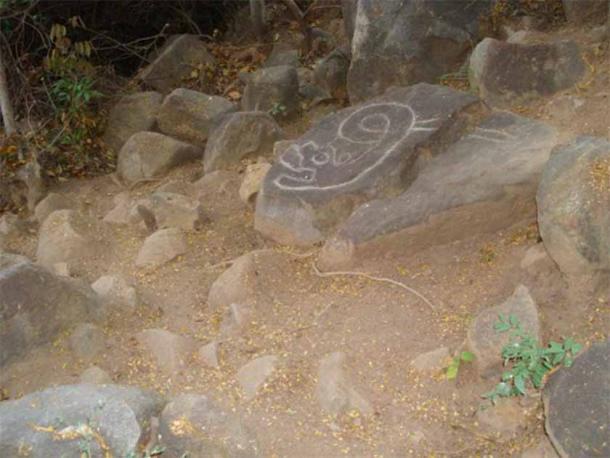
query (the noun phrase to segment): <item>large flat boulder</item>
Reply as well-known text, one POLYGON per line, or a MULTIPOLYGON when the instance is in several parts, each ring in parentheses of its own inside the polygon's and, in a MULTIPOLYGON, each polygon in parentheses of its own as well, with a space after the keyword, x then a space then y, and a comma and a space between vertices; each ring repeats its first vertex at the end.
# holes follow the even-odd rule
MULTIPOLYGON (((354 103, 382 94, 388 87, 409 85, 421 82, 435 82, 442 75, 456 70, 463 62, 473 43, 479 40, 479 17, 484 13, 488 12, 493 3, 487 0, 405 0, 401 1, 375 0, 357 0, 352 40, 352 59, 347 80, 347 85, 350 101, 354 103)), ((353 15, 353 5, 346 10, 353 15)), ((348 30, 352 23, 347 19, 348 30)))
POLYGON ((537 195, 539 230, 547 251, 563 272, 569 275, 585 275, 597 273, 610 273, 610 143, 607 139, 591 137, 579 137, 569 143, 556 148, 545 168, 537 195))
POLYGON ((610 424, 610 340, 596 344, 576 358, 571 368, 561 368, 550 377, 543 392, 547 433, 554 447, 562 458, 575 457, 603 457, 610 456, 610 445, 608 428, 610 424))
POLYGON ((143 131, 150 131, 154 129, 156 124, 156 118, 163 98, 160 93, 153 91, 146 91, 123 96, 110 111, 108 118, 108 125, 104 133, 104 142, 112 149, 116 152, 119 152, 124 143, 135 133, 143 131))
POLYGON ((323 240, 360 205, 372 199, 396 195, 405 190, 412 179, 411 173, 421 148, 435 149, 453 135, 463 124, 459 115, 470 107, 475 111, 479 107, 477 98, 442 86, 420 84, 407 88, 397 88, 380 97, 360 105, 348 108, 326 118, 295 142, 291 143, 268 172, 258 195, 254 227, 266 236, 281 243, 303 245, 312 244, 323 240))
POLYGON ((486 38, 477 45, 470 58, 469 75, 471 86, 477 90, 483 99, 497 106, 505 106, 523 102, 537 97, 548 96, 575 85, 585 74, 585 65, 578 46, 575 42, 569 40, 528 44, 506 42, 490 38, 486 38))
POLYGON ((58 277, 46 269, 31 262, 23 256, 0 253, 0 367, 36 346, 51 342, 59 334, 75 324, 96 316, 100 308, 96 295, 89 287, 74 280, 58 277))
POLYGON ((209 135, 213 127, 223 115, 236 110, 236 106, 223 97, 211 95, 183 88, 179 88, 170 93, 164 100, 160 108, 157 120, 160 131, 165 134, 195 145, 204 148, 209 135))
POLYGON ((158 177, 163 175, 173 168, 191 160, 201 158, 204 151, 198 147, 158 133, 150 132, 139 132, 130 137, 121 149, 118 159, 117 171, 124 180, 131 182, 158 177))
POLYGON ((164 403, 163 399, 155 393, 131 387, 116 385, 79 384, 59 386, 31 394, 14 401, 8 401, 0 403, 0 448, 3 456, 10 457, 27 456, 33 458, 64 457, 75 458, 84 456, 99 457, 115 456, 122 457, 135 455, 147 437, 152 417, 159 415, 164 403), (83 446, 90 451, 83 455, 83 446))
POLYGON ((327 268, 356 264, 365 257, 389 255, 393 252, 410 253, 431 246, 466 238, 478 233, 495 231, 536 215, 535 195, 542 171, 557 140, 557 132, 553 127, 506 112, 496 112, 485 119, 473 131, 428 161, 422 160, 419 173, 409 188, 397 197, 371 201, 358 208, 325 245, 320 262, 327 268))
POLYGON ((162 93, 169 93, 173 88, 180 87, 183 83, 183 79, 189 77, 194 68, 200 65, 207 66, 211 66, 215 65, 215 59, 208 51, 206 46, 197 36, 188 34, 171 36, 165 44, 155 55, 151 57, 152 62, 140 72, 139 77, 144 83, 162 93))

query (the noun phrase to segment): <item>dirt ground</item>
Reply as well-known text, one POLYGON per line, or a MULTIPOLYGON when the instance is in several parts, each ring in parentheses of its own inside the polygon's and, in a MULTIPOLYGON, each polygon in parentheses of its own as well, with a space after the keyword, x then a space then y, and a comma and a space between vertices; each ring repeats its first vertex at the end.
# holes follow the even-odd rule
MULTIPOLYGON (((426 375, 415 372, 409 363, 419 354, 447 345, 454 354, 462 348, 468 326, 479 310, 504 301, 520 283, 529 288, 540 310, 544 341, 570 336, 586 345, 607 338, 610 327, 610 298, 603 297, 575 300, 554 264, 547 263, 535 273, 519 267, 527 250, 539 242, 535 221, 522 221, 505 230, 413 253, 394 253, 392 258, 368 261, 357 270, 402 282, 429 298, 434 309, 409 292, 393 285, 351 276, 320 277, 313 270, 317 251, 301 252, 271 244, 253 230, 253 210, 240 203, 235 182, 211 194, 205 205, 211 220, 201 231, 188 234, 189 253, 154 271, 137 270, 133 261, 147 233, 142 227, 112 227, 104 237, 108 247, 103 257, 87 267, 80 277, 91 283, 105 273, 120 273, 135 284, 142 300, 135 314, 116 313, 102 325, 108 341, 106 351, 89 364, 74 358, 68 347, 68 333, 1 371, 0 384, 11 399, 51 385, 75 383, 83 370, 93 363, 107 371, 115 382, 151 388, 169 395, 186 392, 207 393, 228 409, 240 412, 246 424, 257 433, 264 456, 290 457, 379 456, 518 456, 518 452, 539 441, 543 434, 541 406, 531 418, 527 430, 515 440, 503 444, 479 430, 474 415, 484 402, 480 395, 490 390, 498 381, 480 379, 471 365, 463 365, 456 381, 447 381, 442 372, 426 375), (206 305, 209 287, 234 258, 257 249, 269 249, 257 266, 259 286, 251 322, 241 334, 220 343, 220 369, 206 368, 194 357, 183 372, 166 377, 138 346, 134 336, 144 328, 163 328, 195 339, 202 345, 218 337, 221 314, 206 305), (353 384, 373 405, 376 413, 367 419, 355 415, 334 419, 322 414, 314 395, 319 358, 333 351, 345 351, 353 384), (280 366, 261 394, 251 401, 244 401, 234 374, 245 362, 268 353, 280 356, 280 366)), ((554 33, 567 37, 577 37, 591 66, 590 78, 577 88, 514 111, 557 125, 566 138, 579 134, 610 137, 610 72, 607 47, 593 46, 583 32, 567 28, 554 33), (570 103, 574 98, 580 99, 575 110, 570 103)), ((77 197, 81 210, 101 219, 113 206, 112 198, 124 189, 109 176, 63 183, 53 190, 77 197)), ((194 182, 202 175, 200 163, 177 169, 160 182, 145 184, 132 191, 132 196, 144 196, 169 181, 194 182)), ((34 233, 13 241, 8 248, 34 258, 37 238, 34 233)), ((286 128, 295 135, 307 127, 306 121, 286 128)), ((536 396, 523 402, 539 402, 536 396)))

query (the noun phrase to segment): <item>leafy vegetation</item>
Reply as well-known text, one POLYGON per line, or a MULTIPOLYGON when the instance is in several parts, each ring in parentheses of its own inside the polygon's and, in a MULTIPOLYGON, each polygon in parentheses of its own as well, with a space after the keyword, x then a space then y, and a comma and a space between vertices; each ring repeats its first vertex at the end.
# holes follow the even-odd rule
POLYGON ((446 369, 446 378, 449 380, 453 380, 457 378, 461 364, 464 363, 469 363, 474 361, 475 357, 473 353, 466 351, 462 351, 460 354, 454 357, 449 365, 446 369))
POLYGON ((502 356, 504 364, 510 368, 503 373, 501 382, 491 391, 483 396, 494 402, 500 397, 506 397, 524 395, 530 386, 536 389, 541 388, 545 375, 554 369, 561 366, 570 367, 573 361, 573 357, 581 350, 582 346, 569 338, 560 343, 552 341, 545 347, 541 347, 535 338, 524 331, 517 317, 513 315, 505 316, 501 314, 494 327, 497 332, 502 333, 511 332, 511 338, 509 343, 502 348, 502 356))

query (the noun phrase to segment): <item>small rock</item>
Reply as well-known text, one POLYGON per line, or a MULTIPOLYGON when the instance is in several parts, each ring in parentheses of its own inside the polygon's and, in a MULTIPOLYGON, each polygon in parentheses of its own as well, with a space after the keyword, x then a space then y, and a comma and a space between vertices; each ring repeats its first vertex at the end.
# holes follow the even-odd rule
POLYGON ((183 234, 180 229, 173 228, 159 230, 146 238, 139 252, 135 263, 137 267, 144 267, 151 268, 160 266, 187 252, 188 248, 183 234))
POLYGON ((163 93, 168 93, 174 88, 183 84, 183 79, 189 77, 194 68, 199 65, 214 67, 216 61, 208 51, 206 45, 196 35, 184 34, 170 37, 159 51, 156 56, 151 56, 152 63, 145 68, 138 76, 145 83, 163 93))
POLYGON ((218 343, 214 341, 200 347, 198 351, 199 360, 205 365, 209 367, 215 368, 219 368, 218 351, 218 343))
POLYGON ((483 99, 495 105, 501 106, 521 103, 531 98, 547 96, 575 85, 585 74, 585 66, 577 44, 572 41, 526 44, 504 42, 490 38, 486 38, 476 46, 471 56, 469 73, 471 86, 477 89, 483 99))
POLYGON ((110 224, 121 224, 119 225, 135 224, 139 222, 140 218, 134 210, 134 204, 128 191, 124 191, 114 196, 113 201, 115 206, 104 216, 103 221, 110 224))
POLYGON ((18 223, 19 219, 17 215, 7 212, 0 216, 0 235, 10 236, 19 232, 18 223))
POLYGON ((135 309, 138 303, 138 297, 136 289, 127 282, 123 277, 116 275, 104 275, 96 280, 91 286, 92 288, 104 301, 117 305, 122 308, 126 307, 130 309, 135 309))
POLYGON ((94 359, 104 348, 105 344, 105 337, 103 331, 95 325, 88 323, 84 323, 77 326, 70 337, 70 347, 72 351, 79 359, 90 360, 94 359))
POLYGON ((195 343, 192 339, 178 335, 162 329, 148 329, 136 334, 137 341, 151 353, 159 369, 169 375, 175 375, 186 367, 187 360, 196 347, 195 343))
POLYGON ((299 100, 298 96, 299 86, 298 77, 295 66, 276 66, 258 70, 252 74, 245 88, 241 102, 243 111, 262 111, 269 112, 276 117, 286 116, 290 116, 298 111, 299 107, 299 100))
POLYGON ((510 342, 511 332, 500 333, 494 329, 494 325, 498 320, 500 314, 508 317, 513 314, 519 321, 523 330, 538 341, 540 333, 540 326, 537 307, 528 290, 525 286, 519 285, 511 296, 503 303, 497 306, 484 309, 475 319, 468 331, 467 344, 475 356, 475 360, 481 376, 485 378, 495 377, 501 374, 503 361, 501 354, 503 347, 510 342))
POLYGON ((610 423, 610 340, 606 340, 602 343, 595 344, 576 358, 570 368, 562 368, 552 374, 544 388, 543 395, 546 422, 545 428, 553 445, 562 458, 573 457, 610 457, 609 427, 610 423))
POLYGON ((239 190, 240 199, 246 204, 253 205, 256 197, 262 185, 264 178, 271 167, 271 164, 266 161, 259 161, 258 162, 247 166, 242 183, 239 190))
POLYGON ((254 458, 259 456, 258 447, 255 437, 243 424, 238 416, 226 412, 222 410, 206 396, 195 394, 182 394, 171 400, 164 409, 160 418, 159 430, 162 444, 167 447, 162 456, 169 458, 192 457, 254 458))
POLYGON ((139 132, 130 137, 120 150, 118 160, 117 171, 122 178, 130 182, 149 179, 161 176, 173 168, 194 159, 201 158, 203 154, 203 150, 195 146, 155 132, 139 132))
POLYGON ((451 356, 448 347, 440 347, 440 348, 424 353, 412 360, 411 365, 416 369, 423 372, 430 371, 439 371, 446 367, 451 356))
POLYGON ((350 62, 348 54, 350 52, 339 48, 334 50, 316 64, 314 71, 314 82, 326 92, 331 97, 339 99, 343 99, 347 97, 347 75, 350 62))
POLYGON ((324 357, 320 362, 318 377, 318 382, 316 390, 318 401, 322 409, 336 416, 341 415, 353 410, 357 410, 364 415, 372 414, 373 410, 369 402, 354 389, 345 373, 345 363, 346 357, 344 353, 340 352, 334 352, 324 357))
POLYGON ((98 384, 103 385, 108 384, 112 384, 113 382, 112 378, 102 369, 97 366, 91 366, 82 373, 79 379, 80 383, 98 384))
POLYGON ((25 185, 27 192, 26 191, 27 207, 30 212, 33 212, 37 203, 45 196, 46 186, 42 174, 42 169, 36 158, 32 159, 18 170, 16 174, 17 180, 22 182, 25 185))
POLYGON ((154 214, 156 224, 158 228, 168 228, 172 227, 187 230, 198 230, 202 228, 206 218, 202 207, 199 201, 183 195, 169 192, 155 191, 150 198, 151 210, 154 214))
POLYGON ((57 210, 68 209, 72 209, 76 206, 73 200, 64 195, 56 193, 49 193, 46 197, 37 204, 34 211, 34 217, 41 225, 47 217, 53 212, 57 210))
POLYGON ((234 261, 231 267, 224 272, 215 280, 210 289, 207 303, 211 310, 219 310, 231 304, 248 303, 248 301, 254 293, 256 282, 256 273, 254 259, 252 253, 249 253, 240 257, 234 261))
POLYGON ((56 275, 63 277, 69 277, 71 276, 70 269, 68 263, 64 262, 54 263, 52 270, 56 275))
POLYGON ((476 414, 476 419, 480 427, 485 434, 491 435, 501 442, 508 441, 515 438, 526 428, 529 418, 536 406, 534 404, 528 409, 520 405, 518 398, 506 398, 500 400, 495 404, 487 406, 478 410, 476 414))
POLYGON ((75 457, 82 456, 83 442, 88 446, 88 455, 92 457, 112 456, 117 457, 125 457, 140 449, 149 434, 149 425, 152 417, 159 415, 165 403, 162 397, 152 392, 126 386, 110 385, 76 384, 55 387, 27 395, 19 399, 0 403, 0 448, 3 456, 10 457, 26 456, 33 458, 64 457, 75 457), (103 449, 93 434, 98 434, 104 439, 107 450, 103 449), (62 440, 58 440, 56 434, 62 434, 62 440))
POLYGON ((215 123, 217 123, 223 115, 235 111, 236 107, 230 102, 222 97, 210 95, 187 89, 180 88, 175 90, 165 98, 159 112, 157 120, 159 128, 162 133, 197 146, 204 148, 209 135, 215 123))
POLYGON ((146 91, 123 96, 110 111, 108 117, 108 124, 103 136, 105 144, 116 152, 120 151, 125 142, 135 133, 143 131, 153 131, 156 124, 156 119, 163 97, 160 93, 153 91, 146 91))
POLYGON ((205 174, 220 169, 229 169, 239 164, 243 158, 254 158, 260 156, 271 156, 274 143, 285 135, 271 115, 263 112, 238 112, 224 116, 220 124, 211 134, 204 153, 204 168, 205 174))
POLYGON ((259 390, 265 383, 270 376, 275 370, 277 365, 278 357, 274 355, 267 355, 254 359, 239 369, 237 373, 237 379, 240 384, 245 396, 246 401, 254 398, 259 390))
POLYGON ((52 270, 54 264, 64 262, 68 264, 71 270, 76 267, 81 267, 83 263, 90 261, 97 256, 102 245, 96 240, 98 229, 95 221, 73 210, 57 210, 50 214, 45 220, 40 229, 36 256, 39 263, 52 270))

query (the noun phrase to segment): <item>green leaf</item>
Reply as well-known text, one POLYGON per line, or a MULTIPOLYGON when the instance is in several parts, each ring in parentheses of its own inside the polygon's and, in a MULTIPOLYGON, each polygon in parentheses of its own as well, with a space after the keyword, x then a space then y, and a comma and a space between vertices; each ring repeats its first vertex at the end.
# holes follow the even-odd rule
POLYGON ((472 353, 467 351, 463 351, 460 356, 461 360, 465 362, 470 362, 474 361, 475 357, 476 356, 472 353))
POLYGON ((446 377, 448 380, 452 380, 456 379, 459 371, 459 365, 453 364, 452 362, 447 368, 446 377))
POLYGON ((524 376, 520 375, 519 375, 514 378, 514 385, 516 389, 521 395, 525 395, 525 380, 524 376))

